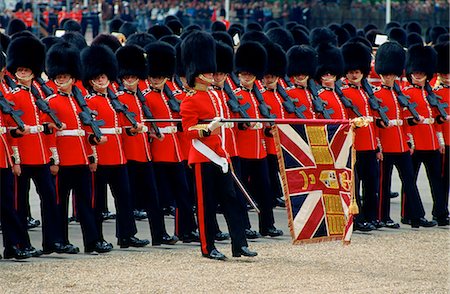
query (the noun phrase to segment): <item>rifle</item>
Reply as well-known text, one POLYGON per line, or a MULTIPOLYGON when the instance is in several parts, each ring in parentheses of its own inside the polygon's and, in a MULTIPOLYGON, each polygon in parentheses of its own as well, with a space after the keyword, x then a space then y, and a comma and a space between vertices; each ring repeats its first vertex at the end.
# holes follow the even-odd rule
POLYGON ((284 107, 288 113, 294 113, 298 118, 302 118, 302 119, 306 118, 303 112, 306 111, 306 106, 302 105, 298 107, 295 106, 293 102, 296 101, 297 103, 298 99, 295 100, 290 97, 286 92, 284 88, 279 84, 277 82, 277 91, 281 96, 284 101, 282 103, 284 107))
POLYGON ((178 75, 174 75, 174 79, 173 77, 175 83, 181 91, 182 90, 184 89, 184 87, 183 83, 178 75))
POLYGON ((289 88, 294 86, 288 76, 286 75, 283 79, 287 86, 289 88))
POLYGON ((115 94, 113 90, 111 90, 108 86, 107 91, 107 93, 110 100, 111 104, 115 111, 124 114, 125 118, 130 122, 133 128, 137 128, 138 124, 134 117, 136 116, 136 114, 128 110, 127 106, 121 102, 119 100, 115 94))
POLYGON ((386 114, 388 110, 387 106, 381 107, 380 105, 380 101, 374 94, 371 87, 366 78, 362 78, 361 84, 363 88, 369 97, 368 101, 372 109, 378 112, 383 123, 387 126, 389 125, 389 119, 386 114))
POLYGON ((25 125, 21 118, 19 117, 23 115, 23 111, 19 110, 14 110, 12 106, 14 105, 14 103, 6 99, 0 91, 0 108, 1 112, 11 117, 17 125, 19 130, 23 132, 25 129, 25 125))
POLYGON ((418 113, 415 108, 417 107, 417 103, 409 101, 410 97, 403 94, 400 88, 396 82, 394 82, 394 84, 393 88, 395 92, 397 95, 397 99, 401 106, 404 107, 408 108, 409 111, 412 115, 415 120, 419 121, 420 119, 420 117, 418 113))
POLYGON ((339 97, 345 108, 351 109, 353 112, 357 117, 361 117, 363 116, 359 111, 356 105, 354 105, 350 99, 345 96, 341 89, 342 83, 341 81, 336 81, 335 84, 335 91, 336 93, 339 97))
POLYGON ((258 102, 258 108, 262 116, 266 118, 276 118, 276 115, 270 113, 270 111, 269 107, 264 100, 264 99, 255 82, 253 85, 253 89, 252 89, 258 102))
POLYGON ((4 77, 6 83, 10 88, 12 91, 18 88, 17 84, 15 82, 9 75, 5 74, 4 77))
POLYGON ((433 92, 431 87, 429 83, 427 82, 426 81, 425 88, 425 89, 427 93, 427 99, 430 105, 437 108, 439 112, 440 115, 445 119, 447 118, 447 114, 445 110, 446 107, 448 107, 448 105, 447 103, 443 103, 438 100, 442 99, 442 98, 438 96, 433 92))
POLYGON ((238 102, 239 99, 233 92, 231 88, 227 82, 225 80, 224 86, 224 90, 227 95, 229 99, 228 99, 227 103, 230 109, 233 113, 239 113, 242 118, 250 118, 246 110, 250 108, 250 104, 246 103, 242 105, 238 102))
MULTIPOLYGON (((30 89, 32 94, 35 98, 35 103, 38 108, 44 113, 48 115, 50 118, 55 124, 58 129, 62 128, 62 124, 58 117, 56 115, 55 111, 50 108, 47 101, 44 100, 41 96, 38 89, 32 84, 31 85, 30 89)), ((49 97, 55 94, 53 92, 48 86, 46 86, 44 81, 43 80, 39 78, 40 82, 37 78, 36 80, 41 86, 43 91, 45 90, 44 95, 45 93, 47 99, 49 97), (46 87, 42 86, 45 85, 46 87), (40 83, 42 82, 43 84, 40 83)))
POLYGON ((316 84, 314 80, 310 79, 308 79, 308 88, 310 91, 313 97, 312 102, 316 111, 322 114, 325 119, 331 119, 331 114, 335 113, 333 109, 326 109, 327 102, 324 101, 319 97, 317 84, 316 84))
POLYGON ((86 102, 79 88, 73 85, 72 89, 72 93, 74 97, 82 111, 78 114, 79 117, 81 122, 85 125, 91 127, 92 130, 97 140, 100 140, 102 135, 101 129, 99 128, 105 124, 103 120, 96 120, 94 119, 95 113, 88 107, 86 102))
POLYGON ((170 89, 167 84, 164 84, 163 91, 163 92, 168 98, 168 104, 170 109, 174 112, 179 113, 180 111, 180 101, 175 98, 172 91, 170 89))

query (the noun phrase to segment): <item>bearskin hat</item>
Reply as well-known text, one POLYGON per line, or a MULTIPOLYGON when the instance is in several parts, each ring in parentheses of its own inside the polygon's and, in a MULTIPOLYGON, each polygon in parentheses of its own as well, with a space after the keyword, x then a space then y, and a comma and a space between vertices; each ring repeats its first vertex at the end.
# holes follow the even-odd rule
POLYGON ((349 39, 347 43, 353 43, 358 42, 363 44, 369 48, 369 50, 372 46, 371 42, 366 38, 361 36, 356 36, 349 39))
POLYGON ((193 31, 197 30, 202 31, 202 27, 200 25, 196 24, 190 24, 192 25, 188 25, 184 30, 186 32, 193 31))
POLYGON ((118 18, 115 18, 110 22, 109 27, 109 31, 110 33, 115 32, 119 32, 120 27, 121 27, 124 22, 122 19, 118 18))
POLYGON ((422 34, 422 29, 421 25, 417 22, 415 21, 411 21, 413 22, 409 22, 406 26, 406 29, 408 33, 416 33, 420 35, 422 34))
POLYGON ((121 33, 127 38, 133 34, 137 32, 137 28, 136 24, 135 24, 131 22, 124 22, 119 29, 119 33, 121 33))
POLYGON ((287 53, 287 62, 288 60, 287 74, 289 77, 303 74, 312 77, 314 77, 316 70, 318 62, 318 55, 316 51, 313 47, 305 45, 298 46, 293 46, 287 53))
POLYGON ((423 40, 421 36, 417 33, 413 32, 415 33, 410 33, 407 35, 407 39, 406 42, 407 48, 411 47, 412 45, 419 44, 423 44, 423 40))
POLYGON ((261 44, 256 42, 248 41, 249 42, 242 43, 237 50, 235 56, 234 65, 235 63, 235 70, 237 73, 244 72, 248 72, 254 75, 259 79, 260 79, 264 76, 267 64, 267 52, 261 44))
POLYGON ((278 22, 274 20, 269 20, 271 21, 266 22, 263 29, 265 31, 263 32, 268 32, 270 30, 274 28, 281 28, 281 26, 278 22))
POLYGON ((211 25, 211 29, 210 27, 211 32, 223 31, 226 32, 227 30, 225 23, 224 23, 220 21, 214 21, 211 25))
POLYGON ((287 67, 287 63, 286 54, 282 47, 276 43, 272 43, 267 46, 266 45, 266 49, 268 60, 266 72, 265 74, 268 74, 273 75, 279 77, 283 77, 286 75, 287 67))
POLYGON ((139 32, 132 35, 128 38, 127 39, 126 44, 129 45, 136 45, 142 47, 140 48, 145 48, 147 45, 156 41, 156 38, 150 34, 149 34, 145 32, 139 32))
POLYGON ((183 61, 181 55, 181 42, 175 46, 176 56, 176 66, 175 73, 180 77, 185 77, 186 75, 186 73, 183 61))
POLYGON ((356 27, 352 24, 348 22, 347 22, 343 24, 342 25, 341 27, 345 29, 350 35, 350 37, 355 37, 357 35, 357 31, 356 27))
POLYGON ((83 72, 83 83, 86 88, 91 88, 89 81, 103 74, 107 76, 110 81, 115 81, 117 78, 118 69, 118 65, 116 57, 113 52, 109 47, 102 45, 92 45, 89 47, 87 47, 81 51, 81 61, 83 72))
POLYGON ((364 26, 363 30, 365 34, 371 30, 376 29, 374 30, 378 30, 378 27, 376 25, 372 24, 366 24, 368 25, 364 26))
POLYGON ((371 68, 371 63, 372 57, 370 48, 363 44, 358 42, 349 42, 345 44, 341 48, 344 61, 344 72, 346 73, 353 70, 360 70, 366 77, 369 73, 371 68))
POLYGON ((320 27, 318 28, 314 28, 310 33, 309 37, 311 46, 316 47, 320 44, 324 43, 325 44, 329 44, 333 46, 337 46, 337 37, 335 33, 334 35, 334 32, 328 28, 324 27, 320 27))
POLYGON ((61 42, 62 41, 61 38, 60 38, 53 36, 48 36, 43 38, 42 37, 41 41, 44 45, 45 47, 45 51, 48 52, 48 51, 51 47, 57 43, 61 42))
POLYGON ((286 51, 291 47, 294 45, 294 39, 291 33, 291 32, 280 27, 274 27, 266 32, 267 37, 273 42, 279 45, 286 51))
POLYGON ((428 32, 430 40, 432 43, 433 44, 437 44, 437 39, 438 39, 440 35, 447 34, 448 32, 445 27, 441 26, 435 26, 431 28, 430 27, 429 34, 428 32))
POLYGON ((377 30, 374 29, 367 32, 365 36, 372 45, 372 47, 378 46, 375 42, 376 37, 378 34, 382 34, 381 31, 377 30))
POLYGON ((289 21, 285 24, 285 28, 290 31, 298 24, 296 21, 289 21))
POLYGON ((336 47, 329 44, 321 44, 317 47, 318 59, 318 64, 316 74, 316 80, 320 80, 322 76, 328 73, 335 75, 337 79, 343 75, 344 71, 344 63, 342 55, 341 50, 336 47))
POLYGON ((450 34, 443 34, 439 36, 437 40, 437 43, 435 44, 445 43, 450 41, 450 34))
POLYGON ((142 80, 146 79, 148 70, 147 66, 147 62, 144 49, 136 45, 127 45, 120 48, 116 51, 116 56, 119 68, 118 75, 119 78, 122 78, 126 76, 136 76, 142 80))
POLYGON ((180 36, 183 30, 183 24, 178 20, 171 20, 166 23, 167 28, 168 27, 172 30, 175 35, 180 36))
POLYGON ((230 74, 229 73, 233 72, 233 63, 234 53, 232 47, 227 44, 220 41, 217 41, 216 46, 216 58, 217 72, 230 74))
POLYGON ((384 42, 378 49, 376 53, 375 62, 375 70, 377 74, 381 75, 394 74, 398 76, 402 75, 405 65, 405 61, 406 55, 404 49, 396 42, 384 42))
POLYGON ((346 42, 350 39, 351 36, 350 35, 347 30, 341 27, 339 27, 333 32, 335 33, 337 37, 338 45, 340 47, 346 42))
POLYGON ((262 26, 259 23, 253 22, 249 23, 248 23, 245 28, 245 32, 256 31, 262 32, 263 30, 262 26))
POLYGON ((244 33, 241 38, 240 41, 241 44, 249 41, 256 42, 260 43, 261 45, 265 46, 271 42, 267 36, 267 35, 260 31, 249 31, 245 33, 244 33))
POLYGON ((294 44, 297 45, 308 45, 310 44, 309 37, 303 30, 297 29, 293 29, 291 32, 292 35, 294 39, 294 44))
POLYGON ((36 38, 37 40, 37 36, 30 32, 31 31, 25 30, 24 31, 20 31, 16 33, 11 36, 11 40, 13 40, 17 38, 21 37, 36 38))
POLYGON ((402 47, 406 47, 406 45, 407 35, 405 30, 401 28, 393 28, 389 30, 388 36, 389 40, 398 42, 402 47))
POLYGON ((9 23, 8 24, 6 32, 8 36, 12 36, 14 34, 18 32, 25 31, 27 28, 25 24, 22 20, 18 19, 11 19, 9 23))
POLYGON ((310 32, 310 30, 304 25, 298 24, 296 25, 290 29, 290 31, 295 30, 300 30, 304 32, 305 34, 309 36, 310 32))
POLYGON ((176 61, 176 53, 174 48, 169 44, 165 42, 160 41, 156 41, 148 45, 144 48, 147 55, 148 75, 152 77, 172 77, 175 71, 176 61))
POLYGON ((179 21, 180 19, 175 15, 170 15, 166 16, 164 20, 164 24, 167 25, 168 22, 177 20, 179 21))
POLYGON ((115 36, 108 34, 101 34, 94 38, 94 39, 91 44, 92 45, 102 45, 107 47, 111 49, 112 52, 114 52, 119 48, 122 46, 120 42, 115 36))
POLYGON ((6 52, 8 47, 11 40, 9 36, 4 34, 0 32, 0 40, 1 50, 4 52, 6 52))
POLYGON ((175 47, 175 45, 176 45, 182 41, 180 37, 174 34, 170 35, 164 36, 158 41, 169 43, 171 46, 175 47))
POLYGON ((173 33, 173 32, 168 26, 164 25, 155 25, 151 27, 150 27, 147 32, 152 35, 158 40, 162 37, 165 36, 174 34, 173 33))
POLYGON ((401 28, 401 26, 399 22, 395 21, 392 21, 390 22, 385 25, 384 31, 387 35, 391 29, 394 28, 401 28))
POLYGON ((67 32, 60 38, 63 40, 73 45, 79 49, 80 51, 84 49, 87 45, 85 38, 79 33, 75 32, 67 32))
POLYGON ((408 50, 406 54, 406 71, 407 77, 414 72, 423 72, 427 75, 427 79, 430 80, 433 76, 436 71, 437 59, 437 54, 435 50, 430 46, 425 46, 422 44, 418 44, 411 46, 408 50))
POLYGON ((231 36, 226 32, 218 31, 220 32, 214 32, 211 34, 213 38, 217 41, 218 41, 222 42, 226 44, 232 48, 234 47, 233 41, 231 36))
POLYGON ((46 66, 46 73, 50 79, 55 79, 57 75, 64 74, 70 74, 73 78, 77 80, 81 79, 81 66, 80 53, 79 49, 67 42, 59 42, 51 47, 47 53, 45 62, 46 66))
MULTIPOLYGON (((230 27, 227 32, 233 39, 236 34, 237 34, 239 39, 240 39, 240 38, 243 33, 244 32, 237 27, 230 27)), ((233 43, 234 45, 234 42, 233 43)))
POLYGON ((216 72, 216 42, 210 34, 199 31, 194 32, 184 39, 181 45, 181 54, 186 70, 186 79, 189 86, 193 87, 195 84, 195 79, 199 74, 206 73, 212 73, 216 72))
POLYGON ((18 67, 23 67, 31 69, 35 77, 40 77, 41 74, 44 68, 45 54, 45 46, 41 41, 34 37, 19 37, 12 40, 8 47, 7 54, 7 70, 14 75, 18 67))
POLYGON ((72 19, 69 19, 64 23, 63 28, 66 32, 81 32, 81 25, 76 21, 72 19))
POLYGON ((6 58, 4 54, 2 53, 4 52, 0 52, 0 70, 2 70, 6 65, 6 58))
POLYGON ((436 50, 437 54, 437 65, 436 72, 439 73, 446 74, 450 73, 450 47, 449 49, 450 42, 445 42, 447 43, 441 43, 437 44, 434 48, 436 50))

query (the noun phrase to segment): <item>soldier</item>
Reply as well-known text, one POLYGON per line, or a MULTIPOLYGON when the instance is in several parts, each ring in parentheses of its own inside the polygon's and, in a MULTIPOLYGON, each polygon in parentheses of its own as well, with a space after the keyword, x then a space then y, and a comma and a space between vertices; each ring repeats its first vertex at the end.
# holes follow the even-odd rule
MULTIPOLYGON (((132 209, 128 173, 121 134, 124 130, 130 136, 141 133, 144 125, 138 124, 129 128, 130 123, 125 121, 126 108, 117 98, 109 87, 110 81, 115 81, 118 69, 116 57, 108 47, 94 45, 84 49, 81 53, 81 61, 83 68, 83 85, 92 93, 87 99, 87 103, 90 109, 97 112, 97 118, 104 121, 101 131, 107 138, 106 143, 92 147, 96 160, 93 167, 96 201, 102 201, 107 184, 109 184, 115 201, 117 215, 116 224, 116 237, 121 248, 136 247, 142 247, 149 244, 148 239, 141 240, 134 236, 137 231, 132 209)), ((95 211, 98 231, 103 240, 101 207, 96 205, 95 211)), ((128 113, 128 117, 133 116, 128 113)))
MULTIPOLYGON (((59 164, 57 170, 56 183, 58 208, 62 217, 62 222, 65 244, 69 245, 68 232, 68 200, 70 191, 73 190, 75 195, 74 200, 78 219, 82 229, 85 252, 89 253, 94 251, 99 253, 110 252, 113 247, 101 241, 95 223, 94 211, 92 205, 92 176, 89 164, 94 162, 92 150, 86 143, 86 130, 78 114, 82 112, 80 102, 84 104, 84 98, 79 89, 73 83, 81 78, 80 51, 66 42, 53 45, 47 54, 46 62, 47 76, 53 80, 58 90, 57 94, 49 100, 49 106, 58 113, 58 117, 67 125, 67 129, 55 132, 55 142, 51 145, 57 148, 59 159, 59 164)), ((101 142, 90 134, 89 141, 95 140, 96 145, 101 142)), ((47 116, 43 119, 51 123, 51 119, 47 116)))
MULTIPOLYGON (((158 139, 153 130, 152 138, 149 137, 149 131, 146 125, 142 132, 132 137, 122 133, 122 138, 124 146, 124 151, 127 161, 131 194, 135 199, 135 203, 139 203, 139 207, 144 207, 147 213, 151 231, 152 239, 152 245, 155 246, 165 243, 172 239, 167 233, 164 224, 164 216, 161 209, 158 198, 158 194, 152 162, 150 146, 150 140, 154 139, 158 139)), ((127 45, 117 50, 116 55, 119 67, 119 72, 118 76, 123 86, 119 87, 118 99, 127 106, 129 110, 136 114, 135 120, 139 123, 143 123, 144 116, 151 116, 147 107, 144 96, 138 87, 139 80, 147 79, 147 67, 145 55, 145 51, 141 48, 135 45, 127 45)))
MULTIPOLYGON (((259 233, 264 236, 268 236, 275 237, 284 234, 281 230, 276 229, 274 225, 275 221, 273 216, 272 197, 270 193, 270 181, 266 145, 264 139, 266 135, 271 135, 270 131, 272 127, 263 125, 262 123, 252 123, 248 125, 242 124, 238 125, 237 139, 239 154, 241 161, 241 178, 246 186, 250 189, 261 211, 259 215, 259 233)), ((243 96, 239 103, 244 106, 247 102, 251 107, 247 110, 248 115, 252 118, 272 117, 267 106, 264 101, 263 97, 255 84, 256 78, 262 78, 264 74, 267 62, 267 54, 265 49, 258 43, 249 41, 242 44, 238 49, 235 56, 235 70, 239 78, 236 85, 241 87, 235 91, 236 96, 243 96), (261 112, 260 105, 265 112, 261 112)), ((247 226, 247 237, 254 238, 254 233, 247 226)))
MULTIPOLYGON (((419 170, 422 163, 425 165, 433 200, 433 209, 432 213, 438 224, 443 226, 448 225, 448 211, 443 190, 441 178, 442 165, 441 156, 445 150, 445 142, 438 140, 436 129, 447 120, 447 114, 445 110, 439 111, 438 106, 440 103, 432 91, 429 81, 431 80, 436 69, 437 53, 432 47, 419 44, 411 46, 407 52, 406 67, 406 71, 407 77, 411 85, 404 89, 404 93, 411 98, 411 103, 417 103, 416 110, 422 119, 418 122, 411 120, 410 134, 413 144, 413 152, 412 157, 415 180, 417 181, 419 170)), ((405 211, 403 221, 406 222, 410 219, 405 211)))
POLYGON ((405 207, 405 211, 411 219, 411 227, 416 228, 420 226, 429 227, 436 224, 428 221, 424 218, 425 213, 414 178, 414 172, 410 150, 407 143, 407 130, 406 119, 410 114, 406 113, 399 101, 400 95, 403 95, 395 83, 396 78, 402 74, 405 62, 405 53, 402 47, 398 43, 392 42, 387 42, 380 46, 376 55, 375 68, 382 80, 382 86, 374 94, 379 99, 382 107, 386 106, 389 110, 386 114, 389 120, 388 126, 382 122, 380 117, 376 115, 376 125, 380 128, 379 132, 380 136, 380 143, 383 154, 383 159, 380 164, 380 190, 378 220, 387 228, 397 229, 401 226, 390 218, 390 192, 391 180, 390 171, 394 165, 397 167, 405 194, 403 204, 405 207))
POLYGON ((201 120, 219 118, 223 113, 223 106, 217 96, 207 89, 213 81, 213 73, 216 72, 215 41, 211 36, 203 32, 193 32, 182 42, 182 56, 186 66, 186 76, 188 84, 194 91, 182 102, 181 111, 183 126, 192 140, 192 145, 189 155, 189 164, 194 166, 197 197, 197 212, 199 226, 202 256, 217 260, 225 260, 226 256, 216 249, 214 243, 215 229, 213 223, 218 201, 221 205, 230 231, 233 257, 247 256, 254 257, 257 253, 249 250, 245 236, 242 215, 236 208, 240 205, 235 192, 226 152, 222 147, 220 135, 220 124, 217 120, 209 124, 201 124, 201 120))
MULTIPOLYGON (((49 149, 46 135, 51 133, 53 129, 63 130, 64 126, 56 127, 55 122, 44 124, 42 111, 45 104, 39 91, 33 83, 34 78, 40 77, 44 63, 45 53, 44 45, 34 37, 25 36, 14 39, 8 47, 7 56, 7 70, 17 78, 18 88, 13 90, 9 98, 14 104, 14 108, 24 111, 22 119, 26 125, 30 126, 30 133, 18 138, 16 144, 12 146, 15 167, 14 172, 18 211, 25 227, 26 223, 26 201, 31 178, 36 186, 41 202, 43 229, 43 252, 49 254, 54 252, 59 253, 76 253, 76 247, 64 244, 61 222, 56 205, 56 194, 54 182, 52 175, 55 171, 55 167, 50 167, 59 160, 56 148, 49 149)), ((32 256, 40 256, 42 252, 32 247, 27 234, 27 246, 32 256)), ((16 129, 12 129, 10 133, 13 137, 16 136, 16 129)), ((7 125, 16 126, 11 120, 7 125)))
MULTIPOLYGON (((151 146, 153 161, 158 188, 161 198, 171 197, 175 200, 177 211, 175 215, 175 234, 185 242, 197 241, 196 226, 192 205, 187 194, 189 190, 184 166, 182 162, 183 157, 179 140, 177 134, 179 130, 177 124, 172 122, 157 123, 161 137, 152 141, 151 146)), ((175 100, 170 89, 166 83, 174 74, 176 58, 175 51, 173 47, 167 43, 159 41, 151 44, 145 48, 148 56, 148 81, 151 89, 145 95, 146 103, 152 112, 155 118, 168 119, 179 118, 179 102, 175 100)), ((175 239, 170 242, 176 242, 175 239)))

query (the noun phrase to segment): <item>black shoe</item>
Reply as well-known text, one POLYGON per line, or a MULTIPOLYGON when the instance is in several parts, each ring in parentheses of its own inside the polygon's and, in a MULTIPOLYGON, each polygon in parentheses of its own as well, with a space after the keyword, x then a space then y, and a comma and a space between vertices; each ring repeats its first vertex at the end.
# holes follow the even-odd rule
POLYGON ((390 196, 391 200, 393 198, 395 198, 399 196, 399 193, 397 192, 390 192, 390 196))
POLYGON ((271 228, 266 231, 260 231, 260 233, 262 236, 266 236, 275 237, 281 236, 283 235, 283 231, 275 228, 274 226, 273 228, 271 228))
POLYGON ((425 218, 420 218, 419 221, 419 225, 422 227, 433 227, 437 225, 438 224, 435 220, 429 221, 425 218))
POLYGON ((176 244, 179 240, 179 238, 178 237, 174 235, 173 236, 165 235, 167 236, 163 236, 162 241, 161 243, 167 245, 172 245, 176 244))
MULTIPOLYGON (((185 243, 200 242, 199 234, 196 232, 194 231, 187 234, 184 234, 181 238, 182 242, 185 243)), ((168 235, 167 237, 169 237, 168 235)))
POLYGON ((218 260, 222 260, 222 261, 227 259, 227 257, 216 249, 214 249, 208 254, 202 254, 202 256, 211 259, 218 260))
POLYGON ((171 216, 175 217, 176 211, 175 207, 171 206, 167 207, 169 208, 164 208, 162 209, 165 216, 171 216))
POLYGON ((150 244, 150 241, 146 239, 143 239, 141 240, 136 237, 133 236, 128 238, 118 239, 118 245, 122 248, 136 247, 136 248, 140 247, 144 247, 149 244, 150 244))
POLYGON ((374 230, 376 230, 376 227, 371 223, 364 222, 364 223, 359 222, 355 222, 353 227, 354 231, 359 231, 366 232, 374 230))
POLYGON ((69 217, 68 221, 69 223, 74 222, 79 222, 78 218, 74 216, 70 216, 72 217, 69 217))
POLYGON ((376 229, 381 228, 385 226, 384 222, 378 221, 379 220, 375 220, 371 222, 372 224, 376 229))
POLYGON ((76 249, 74 248, 78 249, 78 253, 79 251, 79 249, 71 244, 66 244, 68 245, 61 243, 55 243, 44 247, 43 250, 43 254, 49 254, 53 253, 64 254, 76 254, 74 250, 76 249))
POLYGON ((134 210, 133 212, 135 220, 142 220, 147 219, 147 213, 145 211, 139 210, 134 210))
POLYGON ((254 257, 258 255, 257 252, 253 251, 252 251, 246 246, 240 247, 238 251, 233 251, 232 256, 235 257, 239 257, 243 256, 250 257, 254 257))
POLYGON ((228 233, 224 233, 220 231, 219 232, 215 234, 215 240, 218 241, 222 241, 227 240, 231 237, 230 236, 228 233))
POLYGON ((77 254, 81 251, 80 250, 77 246, 75 246, 72 244, 69 243, 65 245, 66 247, 66 252, 64 253, 69 254, 77 254))
POLYGON ((40 220, 37 220, 31 217, 27 217, 27 229, 32 229, 37 227, 40 226, 41 223, 40 220))
POLYGON ((109 211, 105 212, 102 213, 103 220, 112 220, 116 219, 116 214, 113 213, 109 211))
POLYGON ((275 199, 274 203, 274 207, 282 207, 282 208, 286 207, 285 200, 283 198, 279 197, 275 199))
POLYGON ((247 239, 257 239, 261 237, 261 234, 254 230, 249 229, 245 229, 245 234, 247 239))
POLYGON ((28 252, 31 257, 41 257, 39 256, 43 255, 43 251, 35 248, 32 246, 25 248, 24 251, 28 252))
POLYGON ((407 225, 411 225, 411 220, 406 218, 401 218, 401 223, 407 225))
POLYGON ((91 253, 95 252, 100 253, 105 253, 109 252, 113 249, 113 245, 103 240, 102 241, 98 241, 85 247, 84 253, 91 253))
POLYGON ((392 220, 388 220, 384 222, 384 227, 392 229, 399 229, 400 227, 401 226, 397 223, 396 223, 392 220))
POLYGON ((438 226, 448 226, 450 224, 449 219, 450 218, 437 218, 437 221, 436 219, 438 226))
POLYGON ((26 259, 32 257, 31 253, 29 251, 23 250, 20 249, 14 246, 13 247, 5 248, 4 253, 4 258, 7 259, 13 259, 13 258, 18 260, 22 259, 26 259))

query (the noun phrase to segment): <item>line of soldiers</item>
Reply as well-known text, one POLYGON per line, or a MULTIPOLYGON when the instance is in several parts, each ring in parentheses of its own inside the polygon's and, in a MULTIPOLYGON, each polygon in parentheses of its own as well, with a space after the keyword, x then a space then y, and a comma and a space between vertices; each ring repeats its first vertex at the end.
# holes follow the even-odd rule
POLYGON ((163 34, 164 28, 154 28, 153 33, 132 33, 122 45, 114 35, 99 35, 89 47, 81 34, 67 32, 62 38, 51 37, 41 41, 26 31, 16 32, 0 57, 2 87, 0 127, 3 149, 1 176, 1 219, 5 251, 3 257, 20 259, 54 253, 76 254, 80 249, 70 243, 68 233, 68 201, 71 190, 83 234, 84 252, 110 252, 114 246, 103 238, 102 224, 108 184, 111 189, 117 214, 116 237, 121 248, 147 246, 151 241, 138 239, 133 209, 144 209, 149 217, 152 245, 200 242, 202 256, 223 261, 227 257, 216 249, 214 243, 221 235, 216 216, 217 204, 221 206, 228 225, 234 257, 258 255, 248 248, 247 239, 282 236, 283 232, 275 227, 273 204, 282 195, 272 124, 252 123, 222 123, 219 118, 304 118, 347 119, 363 116, 371 123, 356 130, 356 180, 361 211, 355 223, 358 230, 372 230, 380 227, 400 228, 390 217, 390 183, 393 166, 397 166, 402 182, 402 222, 415 227, 448 226, 448 156, 449 42, 444 42, 433 47, 418 43, 406 50, 395 41, 386 42, 376 50, 374 68, 371 46, 363 37, 352 38, 339 48, 336 34, 328 28, 317 28, 308 33, 313 46, 289 44, 289 31, 280 27, 272 28, 268 34, 255 29, 231 35, 223 30, 207 33, 192 25, 180 36, 163 34), (43 251, 33 248, 26 229, 28 192, 32 179, 42 202, 43 251), (433 221, 427 221, 416 183, 421 163, 425 165, 433 197, 433 221), (245 196, 233 180, 235 176, 251 193, 260 209, 258 230, 251 229, 245 196), (173 200, 176 206, 174 235, 167 234, 162 207, 173 200), (381 86, 374 90, 366 79, 373 68, 381 80, 381 86), (397 80, 405 72, 409 84, 401 89, 397 80), (437 77, 434 90, 429 85, 437 77))

